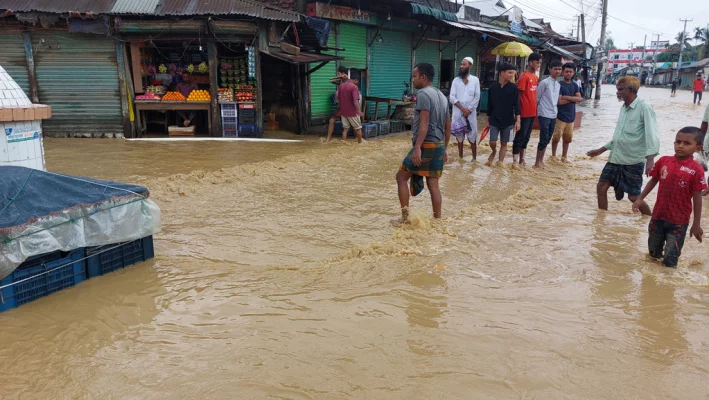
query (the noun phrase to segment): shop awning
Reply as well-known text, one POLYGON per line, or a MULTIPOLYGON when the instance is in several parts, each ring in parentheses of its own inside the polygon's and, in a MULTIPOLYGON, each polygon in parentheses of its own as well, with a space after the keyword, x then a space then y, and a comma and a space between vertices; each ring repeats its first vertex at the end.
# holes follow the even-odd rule
POLYGON ((261 49, 261 53, 295 65, 306 64, 319 63, 319 64, 305 73, 306 76, 318 70, 331 61, 345 59, 342 57, 333 55, 313 53, 303 53, 296 55, 285 53, 278 50, 273 51, 261 49))
POLYGON ((575 60, 581 60, 581 57, 578 56, 557 46, 553 45, 549 43, 545 43, 540 46, 544 49, 551 51, 560 55, 568 59, 575 60))
POLYGON ((513 33, 502 30, 488 25, 484 25, 477 23, 473 24, 468 22, 459 22, 443 21, 449 25, 460 29, 476 31, 476 32, 480 33, 503 36, 505 41, 509 38, 516 39, 516 37, 513 33))
POLYGON ((414 3, 410 3, 412 9, 412 13, 420 15, 427 15, 435 18, 442 21, 458 21, 457 16, 453 13, 440 10, 430 7, 414 3))

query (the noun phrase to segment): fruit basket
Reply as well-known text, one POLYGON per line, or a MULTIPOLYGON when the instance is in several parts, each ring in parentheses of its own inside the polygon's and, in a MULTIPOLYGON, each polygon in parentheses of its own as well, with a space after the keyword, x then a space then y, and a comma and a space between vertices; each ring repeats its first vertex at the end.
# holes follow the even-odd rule
POLYGON ((208 91, 204 90, 193 90, 187 99, 188 102, 208 102, 212 99, 211 98, 208 91))
POLYGON ((146 94, 136 96, 135 99, 136 102, 154 102, 159 101, 161 100, 160 96, 157 95, 152 93, 144 93, 146 94))

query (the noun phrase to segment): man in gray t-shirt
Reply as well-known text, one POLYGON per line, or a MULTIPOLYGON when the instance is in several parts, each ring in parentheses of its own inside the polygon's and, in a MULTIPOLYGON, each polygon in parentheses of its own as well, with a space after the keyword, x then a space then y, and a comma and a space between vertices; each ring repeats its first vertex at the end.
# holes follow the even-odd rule
POLYGON ((413 147, 404 160, 396 177, 402 213, 401 219, 391 222, 395 224, 408 223, 409 194, 416 196, 423 190, 425 176, 431 196, 434 218, 440 218, 442 199, 438 182, 448 157, 447 149, 450 138, 451 121, 448 112, 448 105, 447 98, 437 89, 432 86, 435 73, 432 65, 427 63, 420 63, 413 69, 412 78, 414 87, 419 90, 417 96, 416 111, 412 125, 413 137, 413 147), (409 189, 408 180, 412 181, 409 189))
POLYGON ((448 116, 448 104, 445 97, 441 91, 430 85, 420 90, 417 94, 416 111, 413 118, 412 129, 413 136, 412 140, 415 146, 418 137, 420 124, 420 111, 425 110, 429 111, 429 128, 424 142, 439 142, 444 141, 445 129, 445 121, 448 116))

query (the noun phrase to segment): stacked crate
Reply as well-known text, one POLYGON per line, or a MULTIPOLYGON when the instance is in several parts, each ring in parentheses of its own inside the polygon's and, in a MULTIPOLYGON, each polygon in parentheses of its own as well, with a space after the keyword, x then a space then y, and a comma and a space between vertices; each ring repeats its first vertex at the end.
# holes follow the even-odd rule
POLYGON ((221 111, 222 125, 223 137, 238 137, 237 118, 238 113, 237 110, 237 103, 221 103, 221 111))

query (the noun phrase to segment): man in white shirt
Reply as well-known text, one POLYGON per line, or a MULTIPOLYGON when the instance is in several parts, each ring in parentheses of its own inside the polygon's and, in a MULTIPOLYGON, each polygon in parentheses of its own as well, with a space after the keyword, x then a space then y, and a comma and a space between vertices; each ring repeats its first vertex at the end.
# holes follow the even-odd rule
POLYGON ((540 128, 540 137, 537 154, 536 162, 534 167, 538 168, 544 165, 543 161, 546 148, 551 140, 555 128, 557 113, 557 107, 560 94, 560 84, 557 80, 561 73, 562 69, 562 65, 560 61, 554 60, 549 65, 550 76, 539 83, 536 94, 538 107, 538 121, 540 128))
POLYGON ((479 79, 471 74, 471 70, 473 65, 473 59, 470 57, 465 57, 461 62, 459 73, 452 83, 449 99, 453 106, 452 111, 452 121, 456 121, 462 118, 467 119, 472 130, 468 134, 461 136, 456 136, 459 152, 459 156, 463 158, 464 140, 467 138, 472 147, 472 157, 475 162, 477 155, 477 108, 480 100, 481 94, 479 79))

